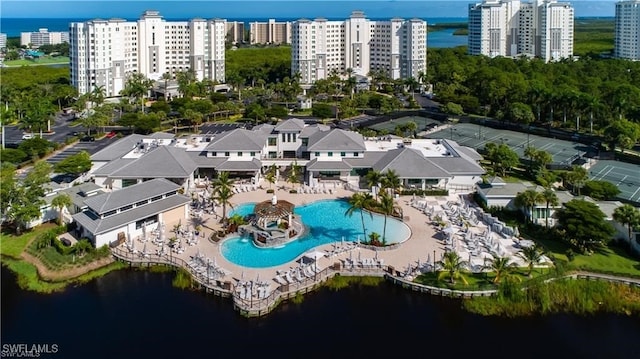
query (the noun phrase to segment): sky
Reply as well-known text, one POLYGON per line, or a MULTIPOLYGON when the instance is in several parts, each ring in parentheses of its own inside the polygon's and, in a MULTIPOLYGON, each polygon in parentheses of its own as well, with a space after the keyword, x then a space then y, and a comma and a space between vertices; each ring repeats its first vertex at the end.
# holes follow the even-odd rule
MULTIPOLYGON (((468 4, 481 1, 467 0, 390 0, 302 0, 194 0, 188 1, 166 0, 64 0, 0 0, 0 18, 94 18, 104 18, 119 17, 127 19, 136 19, 146 10, 158 10, 166 19, 185 19, 195 17, 210 18, 214 17, 227 18, 297 18, 306 17, 347 18, 352 10, 363 10, 368 18, 415 17, 423 18, 444 17, 467 17, 468 4)), ((575 7, 577 17, 605 16, 610 17, 614 16, 615 0, 574 0, 569 2, 575 7)))

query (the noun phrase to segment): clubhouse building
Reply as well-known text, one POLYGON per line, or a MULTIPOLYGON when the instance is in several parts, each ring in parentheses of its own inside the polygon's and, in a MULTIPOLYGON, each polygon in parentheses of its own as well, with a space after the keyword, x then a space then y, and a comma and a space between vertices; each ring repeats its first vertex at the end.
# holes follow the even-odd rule
POLYGON ((194 135, 178 138, 166 133, 143 135, 134 134, 120 139, 108 147, 92 155, 93 166, 90 173, 96 185, 105 190, 107 194, 92 197, 87 210, 74 216, 85 236, 93 240, 97 246, 113 243, 124 233, 135 235, 146 224, 177 222, 189 219, 187 194, 206 178, 215 178, 218 172, 227 171, 232 179, 253 186, 265 184, 265 175, 274 164, 280 174, 295 165, 301 169, 299 181, 307 188, 320 188, 329 185, 355 190, 369 190, 365 175, 370 171, 382 172, 395 171, 404 188, 417 190, 446 189, 461 192, 473 192, 485 171, 479 164, 481 157, 475 150, 445 139, 413 139, 391 136, 367 138, 356 132, 333 128, 320 124, 308 125, 299 119, 288 119, 275 125, 263 124, 250 129, 240 128, 214 135, 194 135))

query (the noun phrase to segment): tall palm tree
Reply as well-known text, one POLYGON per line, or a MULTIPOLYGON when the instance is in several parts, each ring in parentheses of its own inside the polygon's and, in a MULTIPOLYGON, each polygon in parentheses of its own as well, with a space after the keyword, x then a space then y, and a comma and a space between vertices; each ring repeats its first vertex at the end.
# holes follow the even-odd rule
POLYGON ((221 171, 217 173, 217 177, 212 180, 213 191, 215 191, 219 188, 223 187, 230 188, 232 187, 234 182, 233 180, 229 178, 229 172, 225 171, 221 171))
POLYGON ((382 211, 384 215, 384 220, 383 235, 382 240, 383 244, 386 244, 386 235, 387 217, 393 214, 394 208, 394 200, 392 196, 385 192, 380 194, 380 200, 379 207, 382 211))
POLYGON ((383 188, 387 189, 391 189, 394 195, 395 195, 397 190, 401 187, 401 181, 397 173, 393 170, 387 170, 384 174, 382 178, 382 184, 383 188))
POLYGON ((568 179, 572 186, 578 196, 580 195, 580 190, 588 179, 588 171, 583 167, 578 165, 574 165, 569 175, 568 179))
POLYGON ((528 217, 531 222, 533 222, 534 210, 536 204, 542 202, 541 194, 534 189, 527 189, 526 191, 518 193, 514 200, 514 203, 517 207, 522 208, 529 210, 529 215, 528 217))
POLYGON ((527 148, 526 146, 524 153, 525 157, 529 158, 529 163, 528 168, 529 166, 529 172, 531 173, 532 171, 533 163, 535 155, 536 157, 537 150, 536 148, 532 146, 528 146, 527 148))
POLYGON ((67 194, 63 193, 58 195, 52 199, 51 206, 58 209, 58 225, 62 225, 63 221, 63 209, 71 205, 72 203, 70 196, 67 194))
POLYGON ((161 77, 164 82, 164 98, 166 102, 168 99, 168 81, 172 79, 172 76, 170 72, 166 72, 162 74, 162 77, 161 77))
POLYGON ((438 275, 438 279, 440 280, 448 276, 451 284, 455 284, 455 279, 460 279, 465 285, 468 284, 466 278, 462 275, 463 268, 468 264, 454 251, 450 251, 444 253, 443 259, 439 262, 442 268, 438 275))
POLYGON ((269 189, 271 189, 272 184, 276 183, 277 177, 277 167, 275 163, 268 167, 266 174, 265 172, 265 181, 266 179, 268 183, 269 181, 269 189))
POLYGON ((223 224, 226 220, 226 210, 227 206, 234 208, 230 200, 233 197, 234 193, 230 187, 226 187, 222 186, 217 188, 212 195, 211 199, 217 201, 222 207, 222 216, 221 221, 223 224))
MULTIPOLYGON (((382 180, 382 174, 379 172, 375 170, 370 170, 372 171, 367 172, 365 176, 366 182, 367 180, 367 185, 371 188, 374 186, 379 186, 382 180)), ((376 201, 377 199, 377 191, 376 193, 376 201)))
POLYGON ((516 255, 522 259, 527 263, 528 269, 527 276, 530 276, 533 270, 534 265, 540 263, 542 257, 542 253, 536 245, 532 246, 526 247, 519 251, 516 255))
POLYGON ((492 283, 499 283, 502 278, 510 276, 516 268, 516 264, 512 262, 509 257, 496 256, 489 260, 488 270, 489 269, 495 273, 495 276, 492 283))
POLYGON ((299 183, 300 167, 297 163, 297 161, 291 163, 289 173, 286 180, 292 184, 292 188, 295 188, 295 183, 299 183))
MULTIPOLYGON (((350 207, 346 210, 345 215, 350 217, 357 211, 361 212, 360 213, 363 231, 363 238, 366 238, 366 229, 364 221, 364 213, 363 209, 365 208, 367 203, 371 202, 373 198, 370 193, 362 192, 355 192, 349 200, 350 207)), ((373 218, 371 212, 368 212, 371 218, 373 218)))
POLYGON ((614 209, 613 216, 614 220, 628 227, 628 233, 630 244, 631 242, 632 228, 640 226, 640 210, 636 208, 629 204, 625 204, 614 209))
POLYGON ((550 208, 551 206, 555 207, 558 206, 559 202, 558 198, 555 192, 555 191, 550 188, 546 188, 541 194, 540 199, 544 202, 546 203, 545 224, 545 225, 548 230, 549 226, 549 221, 548 221, 550 214, 550 208))

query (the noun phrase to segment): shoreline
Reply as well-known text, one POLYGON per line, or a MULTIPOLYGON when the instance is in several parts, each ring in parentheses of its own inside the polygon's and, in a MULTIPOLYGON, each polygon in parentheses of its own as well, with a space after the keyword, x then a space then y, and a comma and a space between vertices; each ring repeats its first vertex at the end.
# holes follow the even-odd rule
MULTIPOLYGON (((213 243, 208 238, 219 229, 220 207, 215 215, 205 221, 204 229, 205 237, 201 241, 204 246, 187 247, 187 254, 175 257, 175 263, 169 263, 166 256, 154 256, 143 258, 130 254, 123 248, 117 247, 111 250, 111 254, 102 266, 91 263, 84 266, 86 270, 80 277, 96 278, 116 269, 139 267, 143 268, 162 266, 172 266, 168 270, 178 272, 184 269, 189 275, 190 287, 221 296, 231 297, 234 309, 246 316, 263 316, 278 307, 280 303, 298 298, 302 295, 320 288, 335 278, 346 278, 354 276, 375 277, 390 281, 404 288, 419 292, 455 298, 469 298, 473 296, 494 297, 499 289, 485 290, 448 289, 446 282, 441 286, 429 286, 414 282, 413 277, 403 278, 398 274, 406 264, 415 262, 430 244, 435 251, 443 250, 436 241, 431 240, 436 231, 427 224, 427 216, 410 206, 407 197, 403 196, 396 202, 403 208, 406 222, 411 230, 411 236, 398 249, 377 251, 362 247, 358 250, 365 259, 379 256, 384 259, 384 264, 377 262, 372 264, 368 262, 349 267, 348 251, 329 257, 324 257, 318 260, 318 267, 323 269, 313 278, 306 278, 302 281, 284 286, 277 285, 267 298, 252 297, 241 297, 242 284, 254 282, 243 278, 261 278, 268 280, 272 289, 275 284, 269 280, 297 263, 290 262, 279 266, 267 268, 250 268, 236 265, 226 260, 220 253, 220 242, 213 243), (230 270, 231 274, 214 282, 189 267, 188 260, 197 250, 212 255, 223 269, 230 270)), ((30 256, 21 255, 21 259, 13 258, 9 261, 24 261, 34 268, 27 276, 27 281, 38 280, 49 285, 41 288, 43 292, 61 291, 69 284, 84 281, 78 277, 50 276, 55 281, 50 282, 41 277, 42 271, 28 260, 30 256), (64 279, 56 282, 55 278, 64 279)), ((345 193, 325 194, 291 194, 288 189, 276 187, 276 193, 279 199, 292 200, 299 204, 322 200, 346 197, 345 193)), ((253 202, 272 196, 265 189, 251 192, 243 192, 236 194, 232 200, 234 204, 253 202)), ((7 266, 19 276, 26 274, 13 270, 20 267, 15 264, 7 266)), ((329 244, 314 249, 327 251, 333 246, 329 244)), ((38 291, 38 283, 32 283, 27 289, 38 291)), ((498 305, 497 300, 491 300, 488 305, 495 309, 498 305)), ((631 283, 623 278, 622 283, 631 283)), ((6 261, 3 255, 3 266, 6 261)))

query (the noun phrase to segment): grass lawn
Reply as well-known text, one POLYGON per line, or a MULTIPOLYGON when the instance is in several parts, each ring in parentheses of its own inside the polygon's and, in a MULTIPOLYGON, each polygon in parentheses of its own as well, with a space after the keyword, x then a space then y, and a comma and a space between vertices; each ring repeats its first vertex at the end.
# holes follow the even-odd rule
POLYGON ((31 60, 25 59, 5 61, 4 64, 9 67, 14 66, 28 66, 35 65, 58 64, 68 64, 70 60, 69 57, 59 56, 61 57, 43 57, 36 60, 31 60))
POLYGON ((626 250, 619 247, 611 246, 603 249, 591 255, 583 255, 576 253, 573 260, 570 261, 566 254, 569 247, 566 243, 550 239, 533 237, 523 234, 524 238, 533 240, 541 245, 553 255, 555 259, 566 263, 568 269, 577 269, 623 276, 640 277, 640 261, 630 256, 626 250))
POLYGON ((34 229, 26 231, 21 235, 16 237, 14 234, 5 232, 5 229, 0 235, 0 255, 19 259, 21 254, 29 242, 38 235, 56 227, 56 225, 51 223, 47 223, 37 227, 34 229))

